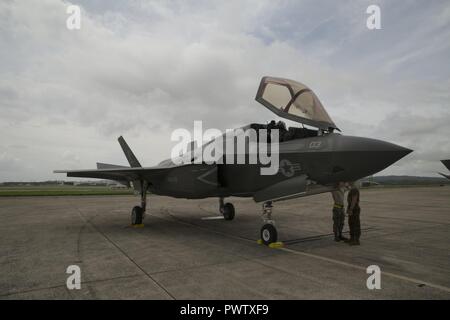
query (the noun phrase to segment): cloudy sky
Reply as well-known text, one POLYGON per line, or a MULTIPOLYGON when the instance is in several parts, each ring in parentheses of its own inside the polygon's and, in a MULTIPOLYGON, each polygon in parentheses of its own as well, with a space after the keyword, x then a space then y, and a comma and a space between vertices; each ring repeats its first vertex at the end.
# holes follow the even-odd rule
POLYGON ((253 99, 261 76, 269 75, 296 79, 310 86, 317 94, 335 122, 345 134, 371 137, 386 140, 414 149, 413 153, 381 173, 436 176, 435 172, 446 169, 437 161, 450 157, 450 1, 276 1, 272 0, 230 1, 153 1, 147 0, 124 1, 1 0, 0 9, 0 181, 23 181, 62 178, 51 173, 53 169, 94 168, 97 161, 120 164, 127 164, 116 140, 122 134, 145 166, 150 166, 171 155, 170 133, 177 128, 192 129, 194 120, 203 120, 206 128, 215 127, 223 130, 259 121, 264 122, 275 117, 253 99), (81 6, 81 30, 66 29, 67 7, 70 3, 81 6), (368 30, 366 9, 372 3, 381 7, 381 30, 368 30))

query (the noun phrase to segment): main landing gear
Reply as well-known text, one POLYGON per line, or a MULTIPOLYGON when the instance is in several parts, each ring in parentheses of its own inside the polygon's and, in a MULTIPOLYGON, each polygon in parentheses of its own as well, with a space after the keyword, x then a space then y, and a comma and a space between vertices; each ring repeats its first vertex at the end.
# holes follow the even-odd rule
POLYGON ((140 181, 141 186, 140 191, 141 202, 141 206, 137 206, 133 207, 131 214, 131 224, 134 226, 138 225, 142 225, 145 214, 147 201, 146 196, 147 195, 148 183, 144 181, 140 181))
POLYGON ((219 200, 220 212, 224 217, 225 220, 233 220, 235 215, 235 209, 232 203, 225 203, 224 205, 224 198, 221 197, 219 200))
POLYGON ((271 201, 268 201, 263 203, 262 214, 262 218, 264 223, 261 229, 260 234, 260 238, 263 244, 268 245, 277 242, 277 237, 278 237, 276 228, 275 227, 275 222, 272 218, 272 212, 273 206, 271 201))

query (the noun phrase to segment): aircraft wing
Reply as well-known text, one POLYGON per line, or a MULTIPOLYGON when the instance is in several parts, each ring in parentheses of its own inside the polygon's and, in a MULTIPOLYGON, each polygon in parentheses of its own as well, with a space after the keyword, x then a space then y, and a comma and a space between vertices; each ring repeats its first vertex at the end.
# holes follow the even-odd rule
POLYGON ((438 171, 439 174, 448 179, 450 179, 450 175, 447 175, 443 173, 439 172, 438 171))
POLYGON ((274 202, 288 200, 306 196, 328 192, 331 192, 337 188, 334 186, 327 186, 316 184, 309 184, 306 175, 302 175, 286 180, 282 181, 276 184, 270 186, 264 189, 260 190, 253 195, 254 202, 272 201, 274 202))
POLYGON ((120 181, 131 181, 144 180, 151 183, 158 181, 172 168, 150 167, 125 167, 123 168, 92 169, 84 170, 55 170, 54 173, 66 173, 68 177, 72 177, 93 178, 113 180, 120 181))
POLYGON ((306 193, 306 187, 307 175, 301 175, 296 177, 283 181, 268 187, 259 191, 254 194, 254 198, 255 202, 283 200, 284 199, 295 195, 300 196, 306 193))
POLYGON ((154 184, 158 183, 171 169, 177 166, 169 159, 156 166, 150 167, 142 167, 134 154, 121 135, 118 139, 120 145, 131 167, 102 163, 97 163, 97 169, 77 170, 55 170, 54 173, 66 173, 68 178, 69 177, 92 178, 114 180, 126 185, 129 186, 131 181, 133 184, 135 190, 140 190, 140 185, 139 181, 146 181, 147 183, 154 184))
POLYGON ((441 160, 441 161, 445 166, 449 171, 450 169, 450 160, 441 160))

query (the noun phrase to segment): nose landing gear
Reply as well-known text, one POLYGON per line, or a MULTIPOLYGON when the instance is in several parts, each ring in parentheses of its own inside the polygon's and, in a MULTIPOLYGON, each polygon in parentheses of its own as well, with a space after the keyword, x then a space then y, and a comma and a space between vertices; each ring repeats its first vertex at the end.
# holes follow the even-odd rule
POLYGON ((264 223, 261 229, 260 234, 260 240, 261 238, 263 244, 268 245, 277 242, 278 235, 275 226, 275 222, 272 218, 272 212, 273 206, 271 201, 263 202, 262 217, 264 223))

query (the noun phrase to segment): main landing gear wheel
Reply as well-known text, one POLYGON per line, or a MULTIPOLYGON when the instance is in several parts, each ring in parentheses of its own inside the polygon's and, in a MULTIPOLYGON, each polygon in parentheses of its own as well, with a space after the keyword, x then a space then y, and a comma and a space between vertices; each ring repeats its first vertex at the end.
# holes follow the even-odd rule
POLYGON ((131 224, 134 225, 138 225, 142 224, 143 219, 143 215, 144 211, 142 207, 138 206, 136 206, 132 209, 131 218, 131 224))
POLYGON ((137 206, 133 207, 131 214, 131 224, 134 226, 138 225, 142 226, 143 221, 146 210, 147 205, 147 201, 146 197, 148 188, 149 186, 148 182, 144 180, 140 180, 140 190, 141 206, 137 206))
POLYGON ((233 220, 235 215, 235 209, 232 203, 226 203, 221 210, 225 220, 233 220))
POLYGON ((271 224, 266 224, 261 228, 260 237, 262 241, 265 245, 268 245, 272 243, 277 242, 277 231, 275 227, 271 224))

